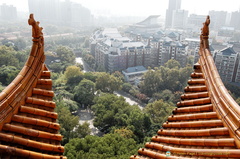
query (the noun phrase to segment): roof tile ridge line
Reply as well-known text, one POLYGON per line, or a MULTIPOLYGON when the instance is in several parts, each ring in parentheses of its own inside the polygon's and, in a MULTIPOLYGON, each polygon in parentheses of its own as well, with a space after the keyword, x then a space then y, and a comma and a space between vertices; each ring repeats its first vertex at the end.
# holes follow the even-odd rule
POLYGON ((231 96, 228 92, 222 81, 217 69, 210 51, 208 48, 204 48, 204 43, 203 41, 200 45, 199 56, 200 54, 199 63, 200 63, 202 67, 201 68, 205 76, 211 98, 211 100, 214 104, 214 106, 219 118, 223 121, 224 125, 224 126, 228 128, 230 133, 230 137, 234 138, 236 142, 237 147, 240 148, 240 127, 239 123, 240 119, 240 111, 239 106, 236 102, 231 96))
POLYGON ((62 153, 64 152, 64 148, 63 146, 54 144, 46 143, 43 142, 30 139, 25 139, 27 138, 20 137, 16 135, 4 133, 0 132, 1 140, 2 141, 13 143, 19 144, 20 145, 29 147, 38 149, 48 151, 52 152, 50 151, 52 151, 60 153, 62 153))
POLYGON ((11 151, 8 151, 5 152, 9 154, 13 152, 14 152, 14 156, 15 155, 28 158, 48 158, 63 159, 68 159, 64 156, 60 155, 55 155, 45 154, 33 151, 21 149, 22 148, 18 148, 5 145, 0 145, 0 150, 9 150, 11 151), (12 152, 11 150, 13 150, 12 152))
POLYGON ((4 123, 7 123, 11 121, 11 116, 13 111, 14 113, 16 109, 17 108, 22 104, 25 102, 21 99, 13 98, 9 96, 13 96, 17 91, 19 94, 23 93, 25 97, 27 94, 31 94, 31 92, 29 92, 29 89, 27 90, 20 85, 24 84, 21 82, 25 82, 29 80, 26 79, 32 75, 27 76, 25 75, 29 72, 35 76, 31 67, 36 57, 35 57, 38 51, 42 51, 44 55, 43 46, 43 37, 42 30, 43 29, 38 26, 39 22, 36 22, 33 18, 33 14, 30 14, 30 17, 28 21, 29 25, 34 25, 33 34, 34 40, 33 38, 33 43, 31 51, 29 57, 24 66, 20 72, 17 76, 0 94, 0 99, 1 105, 0 105, 2 112, 0 112, 0 113, 4 114, 0 119, 0 131, 2 128, 4 123), (15 102, 14 106, 10 105, 9 101, 9 97, 13 100, 18 101, 16 102, 15 102))

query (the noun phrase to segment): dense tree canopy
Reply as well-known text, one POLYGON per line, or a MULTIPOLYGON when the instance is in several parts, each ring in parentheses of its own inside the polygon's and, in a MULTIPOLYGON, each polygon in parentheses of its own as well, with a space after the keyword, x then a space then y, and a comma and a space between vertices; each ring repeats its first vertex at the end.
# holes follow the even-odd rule
POLYGON ((89 105, 93 103, 94 96, 95 90, 95 83, 92 82, 92 81, 85 79, 83 79, 74 89, 74 99, 80 103, 85 105, 89 105))
POLYGON ((78 138, 72 139, 69 143, 65 145, 65 153, 64 153, 68 158, 69 159, 116 159, 125 159, 130 157, 131 155, 136 153, 139 146, 133 139, 126 138, 116 133, 117 134, 107 134, 102 137, 94 136, 86 136, 86 137, 82 139, 78 138))
POLYGON ((155 70, 147 70, 149 71, 144 74, 144 79, 140 84, 140 90, 145 94, 151 97, 152 97, 153 94, 158 93, 166 89, 167 89, 173 92, 180 91, 186 86, 188 78, 190 77, 190 73, 192 72, 192 68, 189 66, 183 68, 179 68, 180 64, 177 61, 173 60, 169 60, 165 65, 168 67, 161 66, 158 68, 153 69, 155 70))
POLYGON ((96 89, 98 89, 102 91, 103 92, 112 93, 117 90, 120 90, 121 88, 122 81, 118 78, 114 76, 107 73, 103 73, 105 72, 99 74, 97 79, 96 80, 96 89))
POLYGON ((60 123, 61 127, 60 132, 64 137, 62 141, 63 145, 64 144, 68 143, 69 139, 73 138, 74 136, 74 127, 76 127, 78 125, 79 121, 79 117, 77 116, 72 115, 69 110, 64 104, 66 104, 62 101, 60 102, 58 102, 57 105, 56 111, 58 114, 58 122, 60 123))
POLYGON ((169 104, 168 103, 163 101, 164 100, 160 100, 158 101, 153 102, 155 103, 150 103, 144 108, 144 112, 145 112, 149 115, 153 122, 158 123, 156 124, 162 125, 167 119, 167 118, 171 113, 174 108, 174 107, 169 104))
POLYGON ((56 50, 55 51, 61 62, 64 63, 75 64, 75 58, 76 58, 72 50, 69 48, 65 46, 60 46, 62 45, 58 46, 56 50))
POLYGON ((69 66, 67 67, 65 72, 64 73, 65 79, 68 81, 66 82, 67 86, 69 86, 71 90, 75 88, 74 87, 78 85, 79 83, 83 78, 83 74, 80 69, 79 67, 72 65, 73 66, 69 66))
POLYGON ((11 83, 12 80, 16 77, 19 72, 19 71, 16 67, 12 66, 6 66, 4 65, 0 67, 0 82, 4 85, 6 86, 11 83))
POLYGON ((0 46, 0 67, 4 65, 7 66, 13 66, 18 67, 19 61, 15 56, 16 55, 16 51, 11 47, 4 46, 0 46))
POLYGON ((132 106, 127 103, 123 97, 119 97, 113 94, 100 94, 100 96, 96 97, 94 101, 95 103, 92 107, 95 117, 94 122, 94 126, 105 133, 107 133, 113 130, 117 129, 126 128, 132 131, 136 137, 137 141, 142 141, 148 132, 152 124, 149 117, 145 114, 135 105, 132 106))

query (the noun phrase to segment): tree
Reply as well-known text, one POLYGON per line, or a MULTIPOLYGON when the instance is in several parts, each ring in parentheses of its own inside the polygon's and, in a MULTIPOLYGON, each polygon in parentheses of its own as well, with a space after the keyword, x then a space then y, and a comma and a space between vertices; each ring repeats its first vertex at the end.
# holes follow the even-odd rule
POLYGON ((78 85, 79 83, 83 78, 83 74, 80 69, 79 67, 75 66, 69 66, 66 68, 66 72, 65 70, 64 75, 67 81, 67 85, 69 86, 71 90, 75 88, 74 87, 78 85))
POLYGON ((83 60, 84 58, 84 60, 89 66, 93 68, 95 63, 95 61, 94 57, 90 54, 85 54, 83 60))
POLYGON ((102 74, 101 72, 96 80, 96 89, 98 89, 102 91, 103 92, 113 93, 113 92, 121 89, 121 87, 122 83, 120 79, 117 78, 112 75, 103 72, 102 74))
POLYGON ((79 67, 75 66, 68 66, 66 69, 66 71, 64 73, 66 79, 68 80, 69 78, 79 76, 83 74, 80 69, 79 67))
POLYGON ((17 51, 22 50, 26 48, 26 41, 22 38, 17 38, 14 42, 14 49, 17 51))
POLYGON ((92 81, 85 79, 83 79, 74 89, 74 99, 80 103, 85 105, 89 105, 92 104, 94 98, 95 88, 95 83, 92 82, 92 81))
POLYGON ((84 78, 90 80, 95 83, 98 76, 99 75, 95 72, 85 72, 84 74, 84 78))
POLYGON ((191 74, 193 71, 193 67, 191 65, 187 65, 186 67, 180 69, 179 72, 179 81, 181 85, 181 89, 182 89, 187 85, 188 79, 189 79, 191 74))
POLYGON ((165 90, 164 90, 159 93, 155 93, 153 96, 156 100, 160 100, 161 99, 166 102, 172 102, 174 98, 174 96, 173 92, 167 89, 165 90))
POLYGON ((0 67, 4 66, 2 65, 9 66, 13 66, 18 67, 19 65, 19 60, 15 57, 16 53, 16 51, 11 47, 4 46, 0 46, 0 67))
POLYGON ((164 65, 166 67, 170 69, 171 69, 175 68, 176 69, 180 68, 180 63, 177 61, 173 59, 171 59, 167 61, 164 65))
POLYGON ((2 85, 1 81, 0 84, 0 91, 1 93, 4 88, 2 85))
POLYGON ((124 77, 122 73, 118 71, 114 71, 116 72, 112 73, 113 76, 119 79, 123 82, 124 82, 124 77))
POLYGON ((129 83, 124 83, 122 86, 122 90, 128 93, 130 93, 128 92, 132 89, 132 85, 129 83))
POLYGON ((137 105, 132 106, 127 103, 123 97, 119 97, 113 94, 106 94, 102 93, 94 99, 94 103, 95 103, 92 107, 93 112, 95 117, 93 122, 94 126, 98 128, 101 132, 108 133, 115 130, 124 128, 132 131, 134 135, 134 137, 138 142, 142 142, 144 138, 150 129, 152 123, 148 115, 143 113, 137 105))
POLYGON ((65 155, 70 159, 116 159, 116 158, 120 159, 124 159, 129 158, 132 154, 136 153, 139 146, 134 139, 130 138, 126 138, 116 133, 114 134, 107 134, 102 137, 95 136, 91 136, 89 135, 82 139, 78 138, 72 139, 69 143, 65 145, 65 150, 64 155, 65 155))
POLYGON ((64 101, 59 101, 61 102, 57 102, 56 112, 58 113, 58 121, 61 126, 60 131, 60 132, 64 137, 62 141, 62 143, 63 145, 69 142, 69 138, 70 139, 74 137, 74 128, 78 125, 79 121, 79 117, 77 116, 72 115, 67 107, 64 105, 64 101))
POLYGON ((76 128, 76 132, 75 130, 76 134, 75 132, 75 137, 80 138, 84 138, 88 135, 90 135, 91 131, 91 129, 89 127, 90 124, 88 122, 84 122, 81 126, 80 123, 76 128))
POLYGON ((19 71, 16 67, 12 66, 6 66, 4 65, 0 67, 0 81, 4 86, 5 84, 5 86, 10 84, 11 83, 14 78, 15 80, 15 78, 19 72, 19 71))
POLYGON ((52 71, 58 73, 62 72, 65 68, 65 67, 66 66, 61 63, 57 63, 55 62, 51 64, 50 63, 49 67, 52 71))
POLYGON ((61 62, 61 63, 65 64, 69 63, 67 64, 75 64, 75 58, 76 58, 72 50, 69 48, 65 46, 61 46, 61 45, 57 47, 56 51, 55 51, 61 62))
POLYGON ((159 85, 162 81, 161 76, 158 70, 148 70, 144 75, 143 79, 144 79, 140 84, 140 88, 141 92, 142 92, 147 95, 151 97, 155 92, 157 92, 159 85))
POLYGON ((144 112, 148 114, 153 122, 162 125, 166 120, 171 113, 174 108, 174 107, 169 104, 168 103, 163 101, 164 100, 159 100, 149 104, 144 108, 144 112))

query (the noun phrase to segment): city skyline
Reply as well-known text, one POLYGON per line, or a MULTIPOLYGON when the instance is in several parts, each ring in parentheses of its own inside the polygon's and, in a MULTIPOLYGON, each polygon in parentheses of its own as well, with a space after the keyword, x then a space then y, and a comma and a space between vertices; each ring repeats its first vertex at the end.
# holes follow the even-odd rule
MULTIPOLYGON (((138 1, 130 1, 124 0, 120 1, 104 0, 100 1, 88 0, 71 0, 72 2, 76 2, 81 4, 85 7, 89 8, 94 16, 102 15, 125 16, 144 16, 146 17, 150 15, 161 15, 162 18, 165 18, 166 12, 167 7, 168 9, 168 0, 156 1, 158 0, 138 1)), ((182 0, 181 9, 188 10, 190 15, 191 14, 207 15, 210 10, 222 11, 226 11, 230 12, 234 11, 238 11, 240 7, 240 0, 230 0, 226 1, 212 0, 211 1, 205 0, 198 1, 188 0, 182 0)), ((0 5, 4 3, 8 5, 12 5, 16 6, 18 11, 23 11, 28 12, 28 0, 0 0, 0 5)))

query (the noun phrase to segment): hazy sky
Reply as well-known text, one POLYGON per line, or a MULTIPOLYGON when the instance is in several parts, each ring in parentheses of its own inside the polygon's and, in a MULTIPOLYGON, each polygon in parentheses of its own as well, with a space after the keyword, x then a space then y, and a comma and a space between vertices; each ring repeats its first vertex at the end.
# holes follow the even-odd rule
MULTIPOLYGON (((90 9, 95 15, 99 13, 103 14, 120 15, 140 16, 159 15, 165 17, 166 10, 168 6, 168 0, 72 0, 70 1, 78 2, 84 6, 90 9)), ((213 10, 233 11, 239 10, 240 6, 240 0, 182 0, 181 8, 189 11, 189 13, 194 13, 198 14, 207 15, 209 10, 213 10)), ((18 11, 28 11, 28 0, 0 0, 0 4, 4 3, 13 5, 17 7, 18 11)))

